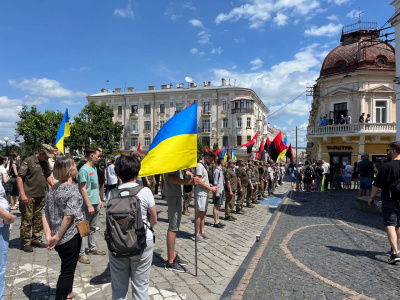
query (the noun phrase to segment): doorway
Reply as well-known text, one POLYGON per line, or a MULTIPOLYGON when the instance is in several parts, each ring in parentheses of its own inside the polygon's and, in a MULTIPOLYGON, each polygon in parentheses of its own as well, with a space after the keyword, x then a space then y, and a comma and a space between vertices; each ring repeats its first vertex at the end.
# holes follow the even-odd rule
POLYGON ((329 153, 330 157, 330 165, 332 169, 335 163, 339 163, 341 166, 345 166, 347 161, 350 161, 351 163, 351 152, 341 152, 337 153, 329 153))
POLYGON ((340 120, 342 114, 345 118, 348 112, 347 108, 347 104, 345 101, 344 103, 340 103, 334 104, 334 110, 335 111, 331 112, 331 117, 333 117, 335 124, 339 124, 339 120, 340 120))

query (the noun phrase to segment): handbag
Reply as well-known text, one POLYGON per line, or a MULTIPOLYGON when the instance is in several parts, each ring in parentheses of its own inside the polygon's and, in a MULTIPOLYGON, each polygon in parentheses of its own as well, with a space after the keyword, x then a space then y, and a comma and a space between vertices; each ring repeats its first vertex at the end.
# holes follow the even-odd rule
POLYGON ((10 176, 9 183, 14 184, 15 184, 17 180, 16 177, 11 177, 10 176))
POLYGON ((11 183, 7 182, 8 183, 3 183, 3 186, 6 194, 11 194, 11 193, 13 190, 13 185, 11 183))
POLYGON ((79 221, 81 222, 77 222, 76 225, 79 233, 81 237, 82 238, 89 235, 90 234, 89 221, 79 221))

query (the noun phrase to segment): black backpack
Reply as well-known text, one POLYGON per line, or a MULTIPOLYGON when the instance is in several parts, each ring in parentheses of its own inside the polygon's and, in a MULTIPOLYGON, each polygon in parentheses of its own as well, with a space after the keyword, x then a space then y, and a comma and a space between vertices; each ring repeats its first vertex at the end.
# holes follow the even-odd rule
POLYGON ((312 172, 313 174, 311 167, 307 166, 305 170, 305 177, 310 178, 312 177, 312 172))
POLYGON ((112 197, 106 205, 106 225, 105 238, 109 250, 112 255, 118 257, 125 257, 136 256, 142 254, 146 247, 146 228, 147 224, 144 224, 142 219, 140 199, 136 196, 144 186, 137 186, 132 188, 120 189, 117 188, 110 191, 112 193, 112 197), (122 192, 129 192, 129 195, 121 196, 122 192))

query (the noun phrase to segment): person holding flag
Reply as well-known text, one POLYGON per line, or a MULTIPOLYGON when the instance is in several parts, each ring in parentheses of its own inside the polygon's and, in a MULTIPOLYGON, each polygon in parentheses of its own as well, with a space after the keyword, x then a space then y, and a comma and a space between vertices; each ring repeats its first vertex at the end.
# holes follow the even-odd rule
POLYGON ((68 109, 66 109, 66 110, 60 125, 56 139, 56 143, 55 141, 56 146, 61 152, 64 156, 64 140, 65 138, 70 136, 70 126, 69 122, 68 109))

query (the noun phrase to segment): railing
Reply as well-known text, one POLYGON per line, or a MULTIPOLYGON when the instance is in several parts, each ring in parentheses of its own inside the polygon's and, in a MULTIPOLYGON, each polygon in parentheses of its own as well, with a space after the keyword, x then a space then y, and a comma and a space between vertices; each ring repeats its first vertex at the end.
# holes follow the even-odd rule
POLYGON ((210 128, 204 127, 202 128, 202 132, 208 132, 209 133, 210 132, 210 128))
POLYGON ((138 134, 138 130, 131 130, 131 134, 138 134))
POLYGON ((254 110, 250 108, 233 108, 231 111, 232 114, 237 113, 242 113, 253 114, 254 110))
POLYGON ((353 123, 355 124, 335 125, 331 125, 312 127, 308 127, 307 132, 308 135, 329 135, 353 133, 363 132, 376 133, 396 133, 396 123, 353 123))
POLYGON ((358 23, 351 24, 343 27, 342 32, 342 34, 347 34, 353 32, 355 32, 361 30, 377 30, 377 22, 356 22, 358 23))

